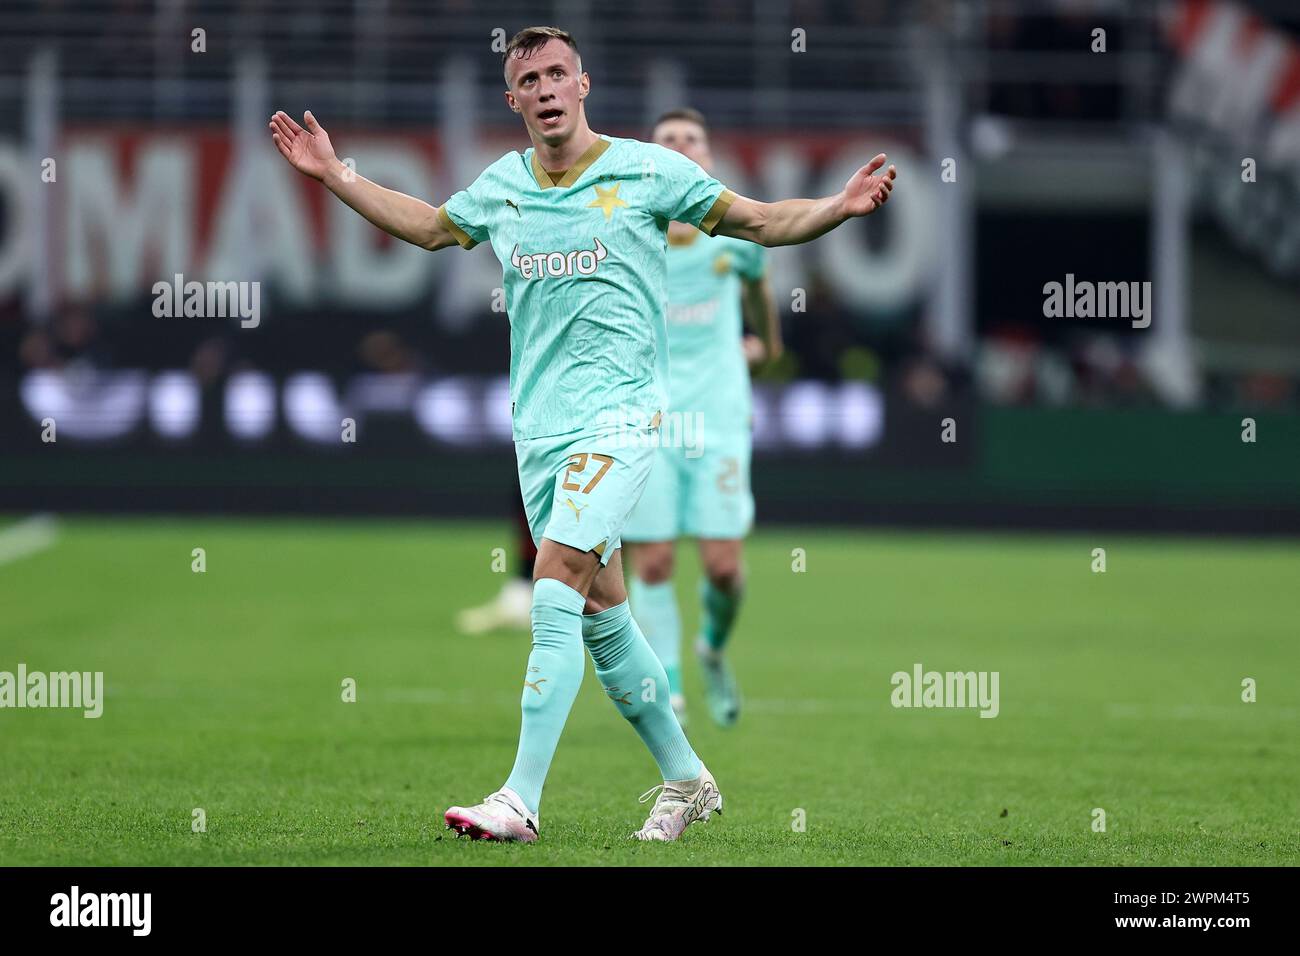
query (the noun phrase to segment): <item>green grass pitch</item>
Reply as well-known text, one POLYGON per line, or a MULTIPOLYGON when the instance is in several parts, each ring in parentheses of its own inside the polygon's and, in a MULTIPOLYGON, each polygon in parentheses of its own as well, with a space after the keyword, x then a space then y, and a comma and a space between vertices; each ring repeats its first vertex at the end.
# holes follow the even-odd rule
MULTIPOLYGON (((0 669, 104 671, 107 697, 98 721, 69 710, 0 710, 0 864, 324 865, 777 864, 1295 864, 1300 861, 1300 644, 1297 640, 1300 551, 1294 543, 1090 536, 992 536, 764 529, 748 545, 749 595, 732 648, 746 703, 740 726, 726 732, 708 724, 693 658, 686 664, 694 743, 726 794, 726 813, 670 845, 638 845, 627 838, 646 812, 636 797, 657 782, 654 764, 588 672, 548 781, 537 845, 503 846, 453 839, 440 822, 446 805, 477 801, 501 784, 514 755, 526 637, 506 633, 466 639, 450 628, 455 610, 495 594, 491 549, 512 547, 503 523, 70 519, 53 548, 0 565, 0 669), (919 662, 929 669, 1000 672, 1000 716, 982 720, 974 710, 893 709, 890 676, 919 662), (1091 573, 1093 547, 1107 549, 1107 573, 1091 573), (206 549, 207 573, 191 572, 191 549, 206 549), (1242 702, 1242 678, 1258 681, 1258 702, 1242 702), (355 678, 358 701, 342 702, 341 683, 355 678), (205 810, 207 832, 191 832, 193 809, 205 810), (806 572, 791 571, 794 548, 806 550, 806 572), (1093 808, 1106 811, 1106 832, 1093 832, 1093 808)), ((694 549, 680 549, 679 584, 688 636, 697 622, 694 549)))

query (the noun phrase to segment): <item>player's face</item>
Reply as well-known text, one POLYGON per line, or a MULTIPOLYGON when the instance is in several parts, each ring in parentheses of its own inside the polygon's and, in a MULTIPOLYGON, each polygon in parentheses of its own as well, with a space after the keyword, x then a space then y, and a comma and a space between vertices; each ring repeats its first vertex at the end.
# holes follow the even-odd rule
POLYGON ((508 89, 506 99, 511 108, 520 113, 533 136, 551 144, 561 143, 568 138, 576 127, 581 114, 581 104, 589 89, 589 77, 581 71, 576 53, 562 40, 552 39, 523 56, 513 56, 507 64, 508 89))
POLYGON ((712 159, 706 132, 699 124, 687 119, 672 119, 659 123, 654 132, 654 142, 660 145, 679 152, 691 159, 707 171, 711 171, 712 159))

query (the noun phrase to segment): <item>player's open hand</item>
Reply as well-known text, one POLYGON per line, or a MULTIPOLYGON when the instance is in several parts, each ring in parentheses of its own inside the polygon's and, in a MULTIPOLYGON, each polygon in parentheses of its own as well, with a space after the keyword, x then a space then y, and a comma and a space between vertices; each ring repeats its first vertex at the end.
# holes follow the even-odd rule
POLYGON ((885 154, 878 154, 866 165, 857 170, 846 184, 843 194, 842 209, 845 215, 849 217, 865 216, 875 211, 889 199, 896 177, 896 168, 892 165, 881 172, 887 158, 885 154))
POLYGON ((305 129, 282 111, 276 111, 269 124, 274 142, 283 157, 301 172, 318 180, 322 180, 338 160, 328 135, 308 110, 304 115, 305 129))

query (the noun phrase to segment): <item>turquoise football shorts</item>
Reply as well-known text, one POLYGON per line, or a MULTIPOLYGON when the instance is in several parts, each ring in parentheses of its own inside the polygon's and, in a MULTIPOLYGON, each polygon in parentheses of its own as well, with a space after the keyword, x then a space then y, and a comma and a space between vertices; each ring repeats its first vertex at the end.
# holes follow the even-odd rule
POLYGON ((623 536, 633 542, 667 541, 686 536, 708 539, 741 539, 749 533, 754 519, 754 501, 750 485, 750 471, 752 440, 748 430, 733 430, 718 436, 709 436, 697 457, 690 457, 691 449, 679 447, 660 448, 645 489, 623 531, 623 536))
POLYGON ((531 535, 540 547, 542 537, 585 551, 597 551, 604 566, 621 546, 621 533, 631 511, 642 494, 658 452, 656 427, 615 424, 586 428, 554 436, 515 440, 515 445, 521 491, 531 535))

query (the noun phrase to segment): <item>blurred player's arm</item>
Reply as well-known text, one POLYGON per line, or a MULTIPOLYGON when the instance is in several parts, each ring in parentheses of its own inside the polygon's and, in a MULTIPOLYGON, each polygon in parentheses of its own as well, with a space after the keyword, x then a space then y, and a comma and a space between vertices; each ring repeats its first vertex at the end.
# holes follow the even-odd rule
POLYGON ((374 225, 397 238, 432 251, 458 244, 456 238, 438 215, 438 208, 414 197, 378 185, 361 176, 338 159, 327 134, 309 111, 304 114, 306 129, 282 111, 277 111, 269 123, 274 143, 287 161, 301 172, 321 182, 345 203, 374 225))
POLYGON ((713 233, 747 240, 769 247, 803 243, 815 239, 838 226, 848 219, 868 215, 888 201, 896 176, 896 169, 892 165, 880 172, 886 161, 885 154, 878 154, 869 164, 856 171, 839 194, 821 199, 792 199, 766 203, 736 195, 722 217, 713 233))
POLYGON ((757 279, 742 279, 741 300, 742 315, 746 328, 756 333, 744 335, 743 346, 748 364, 753 368, 767 361, 776 361, 784 351, 778 312, 770 282, 765 275, 757 279))

